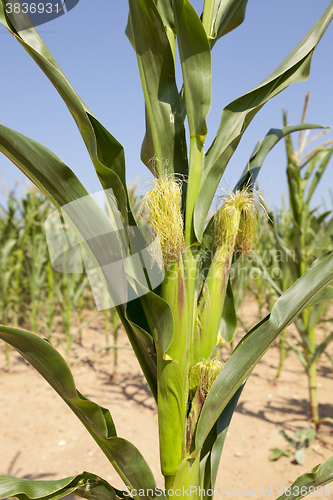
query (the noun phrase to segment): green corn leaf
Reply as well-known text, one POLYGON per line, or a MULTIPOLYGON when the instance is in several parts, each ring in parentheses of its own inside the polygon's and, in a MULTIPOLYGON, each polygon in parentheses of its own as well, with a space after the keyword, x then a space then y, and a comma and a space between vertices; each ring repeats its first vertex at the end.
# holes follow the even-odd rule
POLYGON ((275 447, 269 457, 269 460, 272 461, 278 460, 281 456, 289 456, 293 453, 289 450, 276 448, 275 447))
POLYGON ((126 222, 128 221, 130 225, 135 225, 134 217, 131 211, 127 189, 125 169, 125 157, 123 147, 97 119, 91 112, 86 112, 87 116, 92 126, 92 131, 89 135, 85 141, 87 148, 102 186, 104 190, 111 188, 117 201, 118 208, 126 222), (93 139, 96 141, 94 146, 93 139))
POLYGON ((302 130, 325 128, 321 126, 312 124, 301 124, 296 126, 287 126, 281 129, 270 129, 269 131, 261 143, 258 143, 249 161, 242 174, 240 179, 234 188, 239 190, 249 184, 253 186, 265 159, 268 154, 272 149, 281 139, 294 132, 302 130))
MULTIPOLYGON (((285 341, 289 347, 295 354, 297 356, 305 371, 307 372, 308 368, 309 368, 309 364, 302 351, 296 347, 294 343, 290 341, 286 338, 285 341)), ((287 439, 285 434, 283 434, 286 439, 287 439)))
POLYGON ((196 202, 194 214, 195 231, 198 239, 201 240, 207 215, 219 182, 230 159, 238 145, 244 132, 256 114, 266 102, 293 83, 307 79, 309 75, 311 59, 314 50, 323 35, 333 16, 333 1, 300 43, 274 72, 265 80, 251 91, 232 102, 223 110, 220 126, 215 138, 205 157, 202 181, 199 194, 196 202))
MULTIPOLYGON (((45 195, 58 210, 73 201, 86 197, 88 193, 69 167, 64 163, 53 153, 45 147, 21 134, 1 125, 0 126, 0 151, 12 161, 45 195)), ((138 317, 145 315, 137 302, 135 306, 128 307, 126 314, 123 305, 116 308, 130 341, 153 393, 156 397, 156 367, 144 345, 141 341, 136 330, 131 325, 129 321, 137 323, 138 317)), ((113 229, 103 212, 91 199, 84 220, 91 220, 91 227, 98 226, 100 231, 104 226, 105 245, 98 244, 98 254, 101 260, 107 262, 110 257, 109 251, 113 229), (98 225, 95 224, 98 219, 98 225)), ((120 251, 118 241, 113 238, 112 242, 114 249, 120 251)), ((94 259, 92 247, 89 256, 94 259)), ((109 286, 112 288, 112 281, 109 286)), ((74 225, 73 230, 77 230, 74 225)))
POLYGON ((317 304, 310 310, 308 318, 308 322, 307 326, 309 332, 310 331, 315 328, 323 317, 323 313, 326 307, 326 303, 322 302, 318 304, 317 304))
MULTIPOLYGON (((319 232, 314 242, 315 249, 316 248, 323 249, 327 249, 327 245, 332 243, 330 236, 333 232, 333 217, 326 223, 326 227, 324 232, 323 233, 319 232)), ((318 223, 320 220, 320 216, 317 221, 318 223)))
POLYGON ((142 287, 146 293, 141 297, 141 301, 154 341, 156 345, 163 355, 167 352, 172 342, 174 333, 174 324, 172 312, 168 303, 156 294, 142 287))
POLYGON ((231 284, 229 279, 228 283, 223 307, 223 308, 219 331, 223 340, 228 343, 232 342, 237 331, 237 317, 234 300, 231 284))
POLYGON ((322 158, 310 185, 307 194, 305 203, 308 205, 310 202, 313 194, 321 178, 325 171, 329 161, 331 159, 333 151, 333 147, 326 149, 322 154, 322 158))
MULTIPOLYGON (((183 174, 187 174, 187 158, 184 123, 181 115, 180 100, 175 80, 175 74, 174 59, 161 16, 153 0, 129 0, 132 38, 136 53, 145 100, 149 125, 143 147, 143 152, 147 151, 152 152, 151 138, 153 145, 157 164, 155 170, 155 174, 164 170, 183 174)), ((143 159, 147 159, 147 154, 143 154, 143 159)))
POLYGON ((128 496, 124 494, 124 491, 119 490, 115 488, 110 485, 104 480, 99 477, 89 473, 85 473, 81 474, 84 476, 84 481, 88 475, 88 478, 85 483, 77 488, 72 494, 89 500, 122 500, 128 496))
POLYGON ((298 449, 297 449, 294 456, 295 456, 295 460, 299 465, 303 465, 305 457, 305 449, 306 448, 302 447, 298 449))
POLYGON ((0 124, 0 151, 12 161, 46 196, 56 208, 60 210, 60 208, 70 202, 88 195, 87 191, 69 167, 62 162, 57 156, 45 147, 21 134, 10 129, 0 124))
POLYGON ((151 471, 141 454, 132 444, 124 439, 117 437, 115 427, 109 411, 88 400, 76 390, 73 377, 67 365, 61 355, 52 347, 50 343, 31 333, 23 330, 0 325, 0 338, 14 347, 43 377, 60 396, 80 420, 105 454, 125 483, 132 488, 154 489, 156 485, 151 471))
POLYGON ((301 440, 302 441, 306 441, 309 443, 308 444, 312 442, 316 439, 317 433, 315 429, 311 428, 304 428, 306 429, 301 429, 295 432, 295 436, 301 440))
POLYGON ((313 297, 309 303, 308 307, 312 307, 324 301, 332 300, 333 298, 333 282, 329 284, 326 287, 313 297))
POLYGON ((317 151, 314 154, 299 166, 302 171, 307 166, 306 172, 305 173, 303 177, 304 191, 306 188, 307 182, 311 176, 315 167, 323 156, 326 156, 326 149, 321 149, 317 151))
MULTIPOLYGON (((155 0, 155 3, 164 25, 169 41, 172 53, 175 59, 175 28, 173 12, 171 0, 155 0)), ((145 116, 146 130, 141 149, 141 160, 154 175, 156 175, 156 165, 154 164, 155 152, 154 143, 149 118, 147 111, 147 107, 145 107, 145 116)), ((135 44, 131 21, 131 17, 129 13, 127 26, 125 32, 135 51, 135 44)))
MULTIPOLYGON (((175 361, 166 354, 172 343, 174 332, 174 321, 178 321, 177 316, 174 320, 172 309, 169 304, 155 293, 145 290, 145 294, 141 298, 141 303, 147 319, 156 347, 158 373, 157 374, 157 391, 159 426, 160 453, 162 473, 166 476, 173 476, 176 472, 183 457, 183 441, 185 421, 185 403, 186 399, 184 366, 175 361)), ((184 353, 180 352, 181 361, 184 353)))
POLYGON ((245 380, 259 360, 279 334, 293 321, 296 316, 306 309, 311 298, 325 286, 333 278, 333 254, 330 252, 317 260, 305 274, 297 281, 278 299, 273 308, 271 314, 267 316, 253 328, 238 344, 231 359, 227 361, 211 387, 199 418, 196 436, 196 449, 198 454, 206 438, 212 427, 217 420, 223 409, 241 384, 245 380))
POLYGON ((161 298, 167 302, 172 313, 173 319, 173 327, 176 334, 172 343, 166 352, 167 356, 179 363, 185 376, 188 370, 188 350, 189 346, 188 331, 188 315, 187 294, 183 260, 181 257, 178 262, 172 263, 166 271, 165 278, 161 286, 161 298))
POLYGON ((125 173, 124 152, 122 147, 118 142, 102 125, 79 97, 47 48, 37 31, 33 26, 27 14, 22 13, 14 14, 14 7, 11 14, 6 13, 5 4, 10 3, 15 6, 15 0, 0 0, 0 21, 23 47, 34 60, 49 79, 65 102, 74 119, 91 158, 98 176, 104 189, 112 188, 118 203, 118 207, 126 221, 129 217, 132 225, 133 219, 129 205, 125 173))
MULTIPOLYGON (((299 229, 301 225, 303 206, 303 197, 301 193, 302 180, 300 173, 300 168, 296 160, 291 138, 290 136, 286 136, 285 141, 286 150, 287 158, 287 172, 288 188, 290 203, 290 208, 295 224, 295 228, 299 229)), ((285 126, 287 124, 286 113, 283 113, 283 118, 285 126)), ((299 276, 299 270, 296 264, 296 272, 299 276)), ((298 233, 298 239, 300 236, 298 233)))
POLYGON ((158 351, 158 410, 161 471, 164 476, 174 476, 183 458, 184 448, 185 422, 186 420, 185 375, 178 362, 171 360, 165 360, 158 351))
POLYGON ((324 492, 322 487, 333 481, 333 458, 330 458, 321 464, 317 465, 310 471, 298 477, 287 492, 277 498, 276 500, 299 500, 308 494, 313 495, 315 490, 319 489, 316 494, 323 496, 324 492))
POLYGON ((315 351, 309 360, 309 365, 316 362, 324 351, 325 351, 328 345, 332 342, 333 342, 333 332, 331 332, 316 348, 315 351))
POLYGON ((211 98, 211 61, 209 45, 206 34, 199 17, 194 9, 188 0, 174 0, 174 9, 178 44, 184 84, 186 108, 191 138, 196 136, 202 143, 207 133, 206 119, 210 108, 211 98))
MULTIPOLYGON (((154 0, 159 13, 165 28, 168 39, 173 53, 175 49, 175 35, 176 37, 175 28, 175 24, 173 11, 172 6, 172 0, 154 0)), ((128 20, 126 28, 125 33, 132 45, 135 51, 135 45, 130 14, 129 12, 128 20)))
POLYGON ((189 339, 188 334, 188 316, 187 297, 183 261, 181 256, 178 262, 171 263, 166 271, 166 275, 161 287, 161 296, 169 306, 172 313, 173 321, 174 340, 165 353, 157 348, 158 364, 158 409, 161 465, 163 474, 167 476, 174 476, 183 458, 185 428, 186 418, 187 395, 188 391, 187 384, 189 339))
POLYGON ((223 410, 216 423, 211 430, 203 446, 201 454, 200 465, 200 469, 203 469, 202 474, 204 477, 204 489, 214 489, 219 465, 222 452, 229 425, 245 383, 240 386, 240 387, 223 410))
POLYGON ((172 6, 172 0, 155 0, 156 6, 159 12, 164 25, 166 29, 171 31, 173 36, 175 37, 175 23, 173 11, 172 6))
POLYGON ((238 27, 244 21, 246 8, 248 0, 227 0, 223 1, 219 0, 205 0, 203 14, 203 24, 206 30, 208 38, 210 39, 210 44, 211 48, 215 45, 216 41, 223 36, 238 27))
POLYGON ((91 432, 109 437, 116 436, 116 431, 111 417, 108 410, 104 409, 80 396, 75 387, 74 380, 67 364, 60 354, 54 349, 50 343, 34 334, 27 331, 1 325, 0 330, 1 339, 10 344, 36 369, 51 386, 64 400, 76 415, 83 420, 84 425, 91 427, 91 432))
POLYGON ((0 498, 15 497, 21 500, 56 500, 70 494, 74 494, 89 500, 117 500, 123 498, 123 493, 115 489, 105 481, 94 474, 83 472, 82 474, 59 480, 45 481, 37 481, 4 476, 0 476, 0 498))
POLYGON ((126 309, 126 318, 131 326, 135 334, 132 339, 131 344, 135 344, 138 346, 134 350, 141 366, 145 366, 144 374, 150 389, 154 397, 155 401, 157 401, 157 362, 155 345, 151 336, 146 330, 129 319, 128 312, 126 309))
MULTIPOLYGON (((332 212, 330 209, 329 211, 327 211, 318 216, 314 221, 315 227, 316 228, 315 231, 315 233, 318 228, 319 230, 319 227, 321 224, 332 212)), ((331 223, 331 222, 333 219, 330 219, 332 220, 326 223, 331 223)), ((327 235, 325 235, 323 236, 327 238, 327 235)), ((317 240, 315 244, 317 247, 317 240)), ((320 246, 319 244, 318 246, 320 246)))
POLYGON ((279 434, 283 436, 286 441, 294 448, 297 448, 297 442, 292 438, 282 429, 279 432, 279 434))
POLYGON ((142 143, 140 156, 142 161, 147 167, 151 172, 152 174, 156 176, 156 168, 155 151, 153 138, 150 124, 146 106, 145 107, 145 121, 146 129, 144 138, 142 143))
POLYGON ((176 264, 166 271, 169 275, 169 279, 162 283, 161 297, 141 286, 145 293, 140 300, 156 345, 158 374, 157 379, 158 395, 157 393, 158 407, 161 465, 163 476, 174 476, 183 457, 183 446, 186 415, 186 402, 187 396, 186 385, 187 363, 187 313, 186 296, 183 265, 181 259, 180 264, 176 264), (172 344, 175 331, 183 340, 180 346, 172 344), (183 300, 179 302, 179 296, 183 296, 183 300), (174 279, 175 273, 178 279, 174 279))
POLYGON ((209 45, 206 33, 201 21, 196 12, 188 0, 175 0, 173 4, 176 26, 178 46, 182 70, 186 110, 190 134, 190 154, 189 177, 187 189, 186 206, 185 237, 186 246, 189 246, 195 242, 195 236, 193 226, 193 212, 195 203, 200 187, 203 163, 203 145, 207 132, 206 119, 210 108, 211 98, 211 58, 209 45))
POLYGON ((193 496, 193 491, 199 492, 199 473, 200 459, 199 454, 195 459, 187 458, 181 463, 175 476, 172 485, 172 489, 176 492, 180 491, 181 495, 184 491, 185 492, 182 496, 185 498, 190 495, 191 490, 193 496))

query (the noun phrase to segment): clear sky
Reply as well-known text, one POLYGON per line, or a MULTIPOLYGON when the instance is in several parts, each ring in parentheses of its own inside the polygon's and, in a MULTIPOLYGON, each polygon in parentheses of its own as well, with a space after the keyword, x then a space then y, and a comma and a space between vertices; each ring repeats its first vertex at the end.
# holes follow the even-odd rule
MULTIPOLYGON (((140 148, 144 133, 144 104, 135 54, 124 33, 129 6, 125 0, 80 0, 77 6, 60 18, 38 27, 39 32, 58 63, 80 96, 99 119, 125 148, 128 181, 149 179, 150 173, 140 161, 140 148)), ((268 76, 293 49, 329 5, 330 0, 249 0, 244 24, 218 41, 213 50, 212 108, 208 118, 207 149, 215 136, 220 120, 222 110, 228 103, 250 90, 268 76)), ((0 50, 1 93, 0 122, 38 141, 56 153, 75 173, 91 193, 100 190, 100 185, 81 137, 71 116, 59 95, 36 64, 1 24, 0 29, 0 50)), ((333 126, 333 24, 332 22, 313 55, 311 73, 308 81, 294 84, 267 104, 257 115, 245 134, 226 171, 222 185, 234 187, 257 141, 262 139, 271 127, 282 127, 282 106, 288 111, 289 123, 294 125, 300 122, 306 90, 312 93, 306 122, 333 126)), ((282 141, 267 157, 259 177, 259 182, 268 202, 272 207, 281 205, 281 194, 286 191, 286 167, 284 146, 282 141)), ((7 186, 26 179, 5 156, 0 155, 0 173, 7 186)), ((332 160, 315 198, 316 204, 321 204, 321 195, 325 196, 330 209, 329 188, 333 183, 332 160)), ((191 2, 200 14, 204 0, 196 0, 191 2)), ((326 138, 333 138, 331 131, 326 138)))

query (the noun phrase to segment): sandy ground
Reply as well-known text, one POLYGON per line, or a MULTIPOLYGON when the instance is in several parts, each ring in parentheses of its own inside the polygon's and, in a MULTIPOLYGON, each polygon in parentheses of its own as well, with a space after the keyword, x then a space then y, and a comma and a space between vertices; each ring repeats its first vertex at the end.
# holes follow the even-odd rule
MULTIPOLYGON (((279 351, 277 343, 268 351, 252 373, 246 385, 229 428, 220 466, 216 486, 225 491, 225 496, 236 498, 277 498, 281 493, 281 487, 287 487, 301 474, 333 455, 333 425, 327 424, 322 425, 318 438, 307 450, 304 465, 300 466, 294 463, 293 457, 283 457, 275 462, 269 462, 268 457, 274 447, 284 447, 286 443, 279 433, 279 428, 291 433, 299 428, 309 427, 307 400, 307 379, 297 358, 292 354, 287 358, 279 380, 275 380, 279 357, 279 351)), ((6 373, 4 350, 1 345, 0 363, 0 474, 39 479, 55 479, 78 474, 85 470, 101 476, 120 490, 123 486, 122 482, 86 430, 60 398, 34 370, 19 356, 12 352, 12 370, 6 373)), ((116 425, 118 435, 132 441, 141 452, 150 466, 159 486, 163 485, 159 467, 157 416, 156 406, 143 377, 132 350, 119 350, 119 364, 116 374, 112 376, 113 352, 102 355, 97 352, 104 341, 103 322, 100 318, 83 331, 83 346, 75 346, 73 371, 77 387, 85 396, 109 409, 116 425)), ((319 365, 318 388, 321 416, 333 416, 333 376, 331 364, 322 357, 319 365)), ((247 302, 240 312, 249 326, 258 320, 255 302, 247 302)), ((333 482, 330 488, 325 487, 323 494, 311 498, 333 499, 333 482)), ((123 344, 129 343, 122 332, 118 343, 123 344)), ((228 357, 226 349, 222 357, 228 357)), ((222 492, 214 498, 221 498, 222 492)))

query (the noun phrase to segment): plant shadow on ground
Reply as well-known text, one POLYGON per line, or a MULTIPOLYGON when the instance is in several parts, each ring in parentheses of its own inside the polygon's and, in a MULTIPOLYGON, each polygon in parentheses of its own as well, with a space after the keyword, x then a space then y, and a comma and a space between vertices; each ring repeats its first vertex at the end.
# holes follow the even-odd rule
MULTIPOLYGON (((292 435, 295 431, 305 428, 312 427, 311 421, 305 375, 298 361, 294 359, 292 353, 286 360, 280 378, 276 379, 276 374, 279 355, 279 347, 276 343, 270 351, 271 357, 260 361, 261 368, 260 372, 254 371, 251 375, 244 390, 243 396, 234 411, 247 417, 262 421, 273 425, 276 429, 277 440, 279 427, 292 435), (262 384, 263 376, 265 380, 262 388, 263 394, 267 391, 267 400, 261 402, 261 407, 256 408, 257 385, 262 384)), ((330 388, 333 377, 332 369, 326 364, 319 364, 318 369, 318 390, 319 399, 330 402, 319 404, 319 413, 321 417, 333 417, 333 401, 331 404, 331 393, 330 388)), ((333 450, 333 425, 328 422, 323 422, 318 432, 316 442, 320 443, 329 450, 333 450)))
MULTIPOLYGON (((18 463, 21 452, 19 451, 17 452, 16 452, 14 456, 10 462, 5 473, 5 475, 12 476, 19 476, 21 470, 18 463)), ((51 476, 56 476, 54 475, 56 474, 47 472, 47 473, 28 474, 21 477, 24 479, 41 480, 46 477, 48 478, 51 476)))
MULTIPOLYGON (((21 469, 18 464, 21 453, 22 452, 18 451, 14 455, 7 468, 3 475, 12 476, 20 476, 20 473, 21 469)), ((48 473, 27 474, 21 477, 24 479, 35 480, 51 479, 50 478, 51 476, 55 476, 56 474, 55 473, 47 472, 48 473)), ((69 497, 75 498, 73 496, 67 496, 68 500, 70 500, 71 499, 69 497)), ((7 498, 3 500, 9 500, 9 498, 7 498)))
MULTIPOLYGON (((4 473, 4 475, 9 476, 19 476, 21 470, 18 463, 21 453, 19 450, 14 456, 10 462, 7 469, 4 473)), ((24 479, 31 479, 41 481, 39 480, 47 479, 49 480, 51 476, 56 476, 56 474, 51 472, 44 472, 40 474, 27 474, 21 477, 24 479)), ((68 500, 74 500, 78 498, 74 495, 66 495, 64 498, 68 500)), ((2 499, 5 500, 12 500, 7 498, 2 499)))
MULTIPOLYGON (((308 408, 308 402, 305 398, 299 399, 295 399, 291 397, 286 397, 276 396, 274 403, 270 401, 262 409, 255 411, 247 409, 247 401, 240 401, 236 408, 236 412, 257 418, 261 420, 288 428, 293 429, 293 422, 299 423, 300 420, 304 421, 304 426, 310 426, 308 408), (279 420, 275 419, 277 415, 281 416, 279 420)), ((331 416, 333 413, 333 404, 320 404, 320 411, 322 415, 331 416)), ((333 431, 332 425, 325 421, 322 425, 333 431)))
MULTIPOLYGON (((320 431, 319 441, 308 451, 305 466, 291 465, 291 458, 285 457, 275 463, 268 461, 270 449, 285 444, 278 431, 281 426, 289 435, 300 428, 309 427, 305 378, 299 363, 292 354, 286 359, 280 378, 274 381, 279 358, 279 346, 277 342, 265 355, 248 380, 231 424, 226 446, 227 464, 221 467, 218 482, 226 487, 233 487, 229 480, 230 470, 239 470, 245 458, 252 457, 253 463, 261 463, 261 471, 265 470, 265 484, 284 484, 295 479, 298 473, 308 470, 332 454, 333 439, 332 426, 325 424, 320 431)), ((112 375, 114 360, 113 351, 101 355, 98 351, 104 342, 104 326, 101 320, 98 330, 89 326, 84 330, 82 346, 76 346, 72 358, 75 383, 79 390, 87 397, 110 409, 120 436, 130 433, 131 437, 147 459, 157 479, 159 468, 155 402, 139 370, 132 350, 118 350, 119 362, 116 373, 112 375), (147 427, 155 430, 154 440, 148 440, 147 427)), ((56 479, 89 470, 109 481, 108 474, 112 474, 111 483, 116 478, 102 455, 90 453, 96 449, 89 437, 74 418, 68 425, 65 405, 59 401, 59 413, 52 415, 53 420, 45 432, 50 443, 50 452, 41 466, 45 469, 36 474, 35 479, 44 479, 47 470, 56 473, 48 475, 48 479, 56 479), (60 437, 68 443, 63 447, 56 446, 60 437), (71 440, 74 435, 79 437, 78 441, 71 440), (61 419, 62 409, 65 415, 61 419), (57 432, 60 426, 62 433, 57 432)), ((13 350, 13 373, 3 373, 3 388, 14 393, 16 399, 22 399, 22 404, 30 412, 33 394, 36 399, 38 413, 34 410, 38 432, 43 412, 48 409, 40 405, 46 384, 13 350), (28 383, 34 389, 29 393, 24 389, 28 383), (15 383, 9 384, 13 376, 15 383)), ((31 436, 42 436, 31 431, 9 441, 7 447, 12 452, 3 458, 2 471, 30 479, 41 454, 42 440, 36 453, 30 455, 31 436), (10 471, 9 460, 22 448, 22 454, 17 456, 10 471)), ((318 382, 323 384, 319 396, 325 404, 320 407, 323 416, 332 414, 330 385, 333 377, 328 360, 322 358, 318 382)), ((254 469, 245 476, 244 483, 257 488, 262 484, 262 475, 254 469)), ((226 361, 229 356, 230 346, 225 345, 221 357, 226 361)), ((125 334, 122 330, 119 335, 119 343, 126 344, 125 334)), ((0 353, 0 367, 4 367, 4 352, 0 353)), ((12 414, 8 421, 14 426, 16 415, 12 414)), ((74 500, 74 495, 69 495, 65 500, 74 500)), ((255 311, 250 302, 249 313, 255 311)), ((235 342, 244 334, 240 331, 235 342)), ((123 487, 118 483, 116 487, 123 487)))
MULTIPOLYGON (((96 369, 100 383, 100 385, 95 391, 100 391, 100 395, 104 395, 108 392, 107 389, 110 388, 114 396, 114 392, 116 392, 118 396, 112 398, 112 402, 116 403, 121 401, 123 405, 130 406, 134 404, 140 407, 150 410, 155 410, 156 406, 149 388, 142 374, 133 374, 129 373, 121 374, 116 373, 111 375, 105 371, 96 369), (127 400, 123 403, 124 398, 127 400)), ((95 393, 93 397, 89 395, 87 397, 95 398, 95 393)))

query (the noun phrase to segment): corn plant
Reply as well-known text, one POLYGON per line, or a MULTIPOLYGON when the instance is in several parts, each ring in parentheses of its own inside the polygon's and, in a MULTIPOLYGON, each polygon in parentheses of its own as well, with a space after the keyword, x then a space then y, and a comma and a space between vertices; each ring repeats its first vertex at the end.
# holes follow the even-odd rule
POLYGON ((56 314, 56 310, 54 301, 55 301, 54 287, 55 281, 54 270, 50 261, 46 265, 47 285, 47 290, 48 290, 46 302, 46 321, 44 322, 44 326, 46 330, 50 340, 51 340, 52 334, 53 321, 56 314))
POLYGON ((305 451, 309 444, 315 440, 317 433, 314 428, 304 428, 294 432, 296 440, 290 436, 283 430, 278 431, 282 435, 289 445, 289 448, 274 448, 274 449, 269 457, 269 460, 274 461, 278 459, 283 456, 289 456, 293 454, 295 458, 295 462, 300 465, 303 465, 305 456, 305 451))
POLYGON ((131 346, 127 345, 119 345, 118 340, 118 336, 121 325, 121 321, 119 319, 116 308, 112 307, 111 309, 105 309, 104 312, 105 334, 105 347, 100 348, 98 352, 106 352, 111 349, 113 349, 113 376, 116 372, 118 367, 118 349, 131 349, 131 346), (112 330, 113 343, 110 343, 110 323, 112 330))
POLYGON ((73 316, 79 300, 82 296, 84 290, 87 286, 88 281, 86 277, 82 282, 81 275, 74 274, 65 274, 64 279, 59 282, 56 287, 56 295, 57 295, 60 308, 60 312, 62 319, 62 325, 65 336, 65 344, 66 360, 69 365, 71 361, 71 348, 73 343, 81 331, 79 326, 76 334, 72 335, 71 328, 73 321, 73 316))
POLYGON ((51 207, 46 198, 37 191, 35 190, 25 193, 27 194, 21 199, 19 215, 23 230, 18 244, 24 249, 25 255, 23 266, 22 275, 25 279, 25 288, 29 293, 26 305, 31 307, 30 316, 30 327, 33 332, 37 333, 40 327, 40 319, 43 302, 43 293, 45 289, 47 278, 47 262, 49 259, 44 226, 43 222, 49 213, 51 207))
POLYGON ((5 273, 11 273, 11 277, 7 284, 8 288, 6 295, 2 290, 0 294, 1 300, 10 300, 10 305, 8 310, 11 323, 17 325, 23 321, 37 333, 37 317, 41 312, 44 297, 46 272, 45 267, 46 261, 49 259, 45 234, 44 222, 51 206, 45 197, 38 192, 26 192, 23 198, 19 199, 12 198, 8 200, 7 207, 3 209, 0 225, 1 242, 0 247, 3 251, 10 240, 17 242, 11 246, 10 251, 6 253, 8 262, 4 263, 1 269, 2 284, 6 282, 5 273))
MULTIPOLYGON (((27 17, 22 13, 8 12, 5 1, 0 1, 0 21, 35 60, 63 98, 79 129, 107 198, 111 213, 109 218, 88 194, 73 172, 53 153, 38 143, 4 126, 0 125, 0 150, 41 189, 61 214, 77 240, 62 251, 70 258, 79 244, 85 253, 84 261, 89 277, 97 276, 110 295, 158 406, 158 415, 161 470, 165 480, 164 488, 158 489, 150 468, 137 448, 117 433, 111 414, 79 393, 67 364, 50 343, 29 332, 8 326, 0 326, 0 337, 20 352, 39 372, 77 415, 116 470, 129 492, 119 491, 102 479, 86 472, 57 481, 33 481, 7 477, 0 478, 0 495, 36 499, 59 498, 71 492, 86 498, 146 498, 184 496, 207 499, 213 496, 219 461, 230 420, 247 377, 277 336, 333 278, 333 254, 327 253, 281 296, 267 316, 248 332, 225 363, 215 356, 220 341, 231 342, 237 329, 232 292, 228 277, 233 256, 252 251, 257 235, 256 207, 252 187, 266 155, 281 138, 294 131, 312 127, 306 124, 272 130, 255 149, 236 188, 225 198, 207 225, 206 218, 224 171, 251 120, 266 102, 291 84, 308 77, 313 52, 333 17, 333 1, 307 35, 274 72, 255 88, 226 106, 214 141, 205 153, 206 120, 211 102, 211 51, 220 38, 241 24, 245 17, 246 0, 205 1, 201 18, 188 0, 129 0, 129 19, 126 33, 136 53, 146 106, 146 128, 141 157, 155 178, 144 199, 151 230, 150 235, 140 231, 130 203, 126 184, 123 148, 91 112, 75 92, 27 17), (182 70, 183 89, 177 89, 175 73, 176 41, 182 70), (185 116, 188 122, 190 145, 186 145, 185 116)), ((290 494, 279 498, 300 498, 307 491, 333 480, 332 458, 295 481, 290 494)))
MULTIPOLYGON (((20 273, 23 260, 23 252, 19 245, 19 222, 17 216, 17 201, 13 198, 8 199, 8 207, 1 210, 0 223, 0 239, 1 243, 0 248, 0 299, 1 321, 5 323, 10 323, 18 327, 19 316, 20 300, 20 273)), ((6 344, 5 350, 7 369, 10 370, 11 363, 10 350, 10 346, 6 344)))
MULTIPOLYGON (((290 136, 285 138, 287 158, 288 193, 289 209, 284 206, 281 212, 269 214, 270 229, 265 232, 265 238, 266 255, 279 253, 282 257, 278 260, 270 259, 258 262, 266 275, 266 288, 278 298, 296 280, 303 275, 316 259, 332 248, 332 236, 333 218, 332 211, 326 210, 322 213, 316 208, 311 207, 313 195, 328 165, 333 153, 332 140, 325 141, 305 154, 304 151, 307 146, 327 132, 326 130, 309 139, 309 129, 305 134, 299 133, 298 150, 294 149, 290 136), (274 267, 278 274, 274 276, 274 267)), ((299 333, 300 341, 297 345, 283 332, 278 373, 279 375, 285 356, 285 350, 286 346, 296 354, 304 369, 308 378, 310 419, 315 423, 317 428, 325 421, 333 422, 329 417, 320 418, 318 406, 317 387, 317 362, 328 346, 333 340, 333 332, 328 334, 319 344, 317 340, 316 326, 325 319, 328 304, 324 301, 319 300, 296 317, 294 323, 299 333)), ((302 122, 304 122, 310 95, 307 94, 303 111, 302 122)), ((332 296, 332 286, 326 289, 325 296, 329 300, 332 296)), ((287 117, 285 112, 283 116, 285 126, 287 123, 287 117)))
MULTIPOLYGON (((10 291, 10 285, 13 275, 16 271, 15 267, 10 267, 10 255, 11 251, 16 244, 16 240, 12 239, 9 239, 1 250, 0 257, 0 271, 1 275, 0 292, 1 321, 7 323, 10 315, 10 310, 12 306, 12 303, 10 291)), ((10 370, 11 364, 9 345, 6 345, 5 350, 6 359, 7 365, 7 369, 10 370)))

